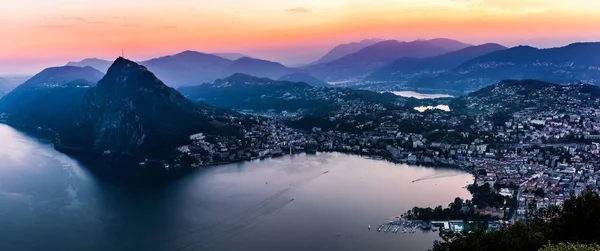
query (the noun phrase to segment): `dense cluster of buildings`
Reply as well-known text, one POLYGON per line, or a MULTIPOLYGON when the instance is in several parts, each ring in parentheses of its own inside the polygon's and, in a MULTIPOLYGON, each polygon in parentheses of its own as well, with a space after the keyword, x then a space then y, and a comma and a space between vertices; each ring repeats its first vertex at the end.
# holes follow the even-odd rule
MULTIPOLYGON (((517 208, 482 208, 479 213, 497 216, 510 216, 512 220, 524 216, 532 202, 537 209, 561 204, 568 197, 579 194, 587 188, 598 190, 600 178, 600 144, 596 143, 600 138, 600 105, 597 100, 569 96, 570 92, 560 92, 557 97, 549 97, 562 103, 560 111, 549 109, 533 97, 525 103, 538 102, 538 106, 527 107, 514 112, 503 121, 494 121, 491 115, 500 109, 500 103, 471 100, 467 104, 470 109, 480 109, 480 115, 436 110, 421 113, 406 107, 391 108, 385 105, 357 100, 340 102, 339 109, 321 115, 324 125, 316 124, 311 128, 300 130, 290 126, 290 121, 298 120, 297 116, 279 116, 261 121, 247 128, 244 136, 236 139, 228 138, 207 138, 202 135, 194 135, 192 139, 193 144, 180 148, 181 152, 197 159, 195 165, 208 165, 301 152, 334 151, 365 155, 395 162, 459 168, 474 174, 476 185, 489 184, 496 192, 508 198, 516 198, 518 202, 517 208)), ((507 95, 506 91, 499 91, 498 95, 507 95)))

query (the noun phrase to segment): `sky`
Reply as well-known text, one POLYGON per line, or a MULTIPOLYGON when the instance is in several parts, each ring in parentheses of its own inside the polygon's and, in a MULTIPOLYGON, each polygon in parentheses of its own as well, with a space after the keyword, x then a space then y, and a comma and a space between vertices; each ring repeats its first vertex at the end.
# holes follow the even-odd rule
POLYGON ((15 73, 34 73, 46 67, 90 57, 114 59, 124 50, 127 57, 138 61, 188 50, 207 52, 239 52, 256 57, 277 61, 290 65, 313 62, 336 45, 371 38, 395 39, 405 41, 442 37, 451 38, 473 44, 496 42, 508 46, 524 44, 540 47, 556 47, 579 41, 600 41, 600 1, 596 0, 0 0, 0 74, 15 73))

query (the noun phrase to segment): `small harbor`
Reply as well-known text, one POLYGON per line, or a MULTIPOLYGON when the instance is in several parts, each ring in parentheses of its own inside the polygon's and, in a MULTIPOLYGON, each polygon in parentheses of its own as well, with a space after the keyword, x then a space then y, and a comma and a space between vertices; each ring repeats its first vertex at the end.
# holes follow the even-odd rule
MULTIPOLYGON (((503 223, 502 221, 490 221, 480 222, 457 220, 435 221, 407 220, 401 219, 399 220, 389 221, 378 226, 376 232, 396 234, 414 234, 419 229, 423 231, 430 231, 435 232, 440 231, 440 233, 449 232, 455 232, 470 231, 474 229, 482 229, 491 231, 500 229, 500 228, 503 223)), ((371 226, 369 224, 369 231, 371 230, 371 226)))

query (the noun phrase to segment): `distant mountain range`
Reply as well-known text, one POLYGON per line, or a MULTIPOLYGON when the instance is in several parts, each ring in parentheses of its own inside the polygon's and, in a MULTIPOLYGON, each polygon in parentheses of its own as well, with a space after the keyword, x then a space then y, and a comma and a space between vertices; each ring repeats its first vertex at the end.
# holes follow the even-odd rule
MULTIPOLYGON (((186 51, 174 55, 161 57, 145 61, 139 62, 153 72, 169 86, 175 87, 195 85, 212 82, 217 79, 226 77, 236 73, 242 73, 260 77, 265 77, 277 79, 293 73, 299 73, 297 69, 287 67, 279 63, 275 62, 247 57, 241 57, 233 61, 216 55, 192 51, 186 51)), ((96 59, 86 59, 79 62, 71 62, 67 65, 78 66, 89 66, 106 71, 112 62, 96 59)), ((306 74, 301 76, 296 74, 287 77, 303 78, 305 81, 317 84, 321 84, 324 82, 306 74)), ((230 56, 239 56, 242 54, 227 54, 230 56)))
POLYGON ((245 55, 240 53, 213 53, 213 55, 217 56, 230 60, 237 60, 244 57, 249 57, 245 55))
POLYGON ((525 46, 520 46, 504 50, 499 50, 473 59, 465 62, 448 72, 440 74, 425 76, 409 83, 408 87, 419 88, 461 90, 465 91, 476 90, 482 87, 496 83, 504 79, 534 79, 561 84, 582 82, 596 85, 600 84, 600 43, 575 43, 568 46, 548 49, 541 49, 525 46))
POLYGON ((384 41, 383 39, 366 39, 359 42, 355 42, 346 44, 342 44, 335 47, 325 55, 318 60, 311 64, 318 64, 327 63, 338 59, 347 55, 355 53, 364 48, 370 46, 379 42, 384 41))
POLYGON ((312 86, 321 87, 326 87, 331 86, 326 82, 316 78, 306 73, 300 72, 296 72, 294 73, 288 74, 281 77, 277 80, 284 81, 297 82, 301 82, 306 83, 312 86))
POLYGON ((75 62, 68 62, 66 66, 83 67, 89 66, 94 68, 104 73, 106 73, 108 69, 112 63, 111 61, 95 58, 88 58, 81 61, 75 62))
POLYGON ((211 82, 223 75, 223 72, 233 61, 217 56, 193 51, 186 51, 174 55, 161 57, 145 61, 139 63, 155 73, 158 78, 162 80, 168 85, 174 87, 199 84, 207 82, 211 82))
POLYGON ((430 40, 420 40, 409 42, 401 42, 393 40, 382 41, 366 47, 352 54, 347 55, 331 62, 308 66, 303 68, 309 73, 319 78, 329 81, 358 80, 364 78, 379 68, 396 60, 405 57, 422 58, 440 55, 451 51, 456 48, 462 48, 470 46, 457 41, 446 39, 434 39, 430 40))
MULTIPOLYGON (((327 86, 325 81, 355 84, 355 88, 364 88, 381 91, 402 89, 423 92, 440 92, 458 94, 476 90, 504 79, 536 79, 557 83, 579 83, 600 84, 600 43, 576 43, 563 47, 547 49, 541 49, 525 46, 509 48, 493 43, 474 46, 450 39, 439 38, 427 40, 418 40, 410 42, 402 42, 391 40, 381 41, 375 39, 337 46, 315 64, 296 68, 287 67, 276 62, 246 57, 240 54, 218 54, 237 59, 231 60, 216 55, 190 51, 140 62, 155 74, 168 85, 173 87, 190 86, 208 83, 239 73, 266 78, 297 82, 304 82, 316 86, 327 86)), ((110 62, 97 59, 88 59, 81 62, 72 62, 68 65, 91 66, 100 70, 106 69, 110 62)))
POLYGON ((471 46, 434 57, 424 58, 415 58, 409 57, 401 58, 388 65, 381 68, 369 76, 366 80, 377 81, 405 80, 410 77, 411 74, 426 73, 434 73, 453 69, 465 62, 486 54, 496 51, 508 49, 500 44, 482 44, 484 45, 471 46))
POLYGON ((232 62, 220 73, 226 75, 224 76, 229 76, 236 73, 242 73, 251 75, 259 77, 274 78, 278 78, 291 73, 295 72, 296 70, 287 67, 279 63, 270 61, 251 58, 247 57, 244 57, 239 59, 232 62))
POLYGON ((83 67, 66 66, 62 67, 55 67, 46 69, 39 73, 4 96, 0 101, 0 113, 9 116, 11 122, 14 123, 50 127, 59 130, 64 130, 73 124, 68 123, 71 119, 80 116, 80 106, 86 91, 91 87, 95 86, 98 80, 103 77, 103 73, 91 67, 83 67))

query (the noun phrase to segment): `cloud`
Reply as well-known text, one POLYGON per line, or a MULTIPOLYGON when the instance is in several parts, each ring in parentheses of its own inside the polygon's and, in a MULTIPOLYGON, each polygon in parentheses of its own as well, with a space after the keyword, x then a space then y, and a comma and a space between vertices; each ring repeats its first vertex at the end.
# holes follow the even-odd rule
POLYGON ((298 8, 287 9, 286 12, 293 13, 297 13, 301 14, 303 13, 307 13, 311 12, 311 10, 303 7, 296 7, 298 8))

